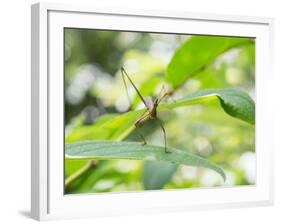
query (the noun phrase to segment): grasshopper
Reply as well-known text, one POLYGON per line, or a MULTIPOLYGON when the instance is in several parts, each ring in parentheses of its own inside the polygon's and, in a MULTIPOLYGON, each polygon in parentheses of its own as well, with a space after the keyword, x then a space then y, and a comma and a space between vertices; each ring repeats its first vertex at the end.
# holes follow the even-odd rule
POLYGON ((162 122, 157 116, 157 108, 161 101, 172 94, 169 92, 165 92, 161 97, 161 93, 164 89, 163 85, 159 95, 159 96, 154 99, 156 100, 154 100, 150 97, 144 98, 132 80, 123 67, 121 69, 121 73, 124 85, 125 86, 128 99, 130 102, 127 86, 125 79, 126 76, 127 78, 132 85, 138 95, 145 106, 146 108, 143 114, 141 114, 139 118, 134 122, 134 125, 137 131, 137 132, 142 139, 145 146, 146 142, 144 136, 140 133, 141 132, 137 129, 144 125, 147 121, 152 120, 153 120, 157 121, 163 132, 164 141, 165 145, 165 152, 168 153, 170 152, 167 149, 166 132, 162 122))

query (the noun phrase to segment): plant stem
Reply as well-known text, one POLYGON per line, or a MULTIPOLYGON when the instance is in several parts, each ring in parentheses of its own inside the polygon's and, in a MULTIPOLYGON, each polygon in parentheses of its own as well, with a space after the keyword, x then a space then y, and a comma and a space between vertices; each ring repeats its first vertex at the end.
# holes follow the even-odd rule
POLYGON ((87 162, 85 166, 84 166, 80 169, 70 176, 66 178, 65 183, 65 187, 66 189, 76 180, 81 176, 88 171, 92 169, 95 169, 97 165, 97 162, 96 162, 92 160, 91 160, 87 162))

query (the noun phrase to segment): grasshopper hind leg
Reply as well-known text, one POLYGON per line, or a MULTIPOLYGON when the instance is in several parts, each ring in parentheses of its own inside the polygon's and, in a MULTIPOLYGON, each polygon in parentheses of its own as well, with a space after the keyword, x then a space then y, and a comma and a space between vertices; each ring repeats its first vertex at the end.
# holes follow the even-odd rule
POLYGON ((147 144, 147 143, 144 137, 140 131, 139 129, 149 117, 149 114, 145 114, 147 113, 147 109, 135 123, 134 122, 135 129, 140 137, 143 141, 143 145, 147 144))
POLYGON ((146 145, 147 143, 144 137, 140 131, 139 129, 139 125, 138 127, 136 123, 135 125, 135 129, 142 140, 143 141, 142 145, 146 145))
POLYGON ((167 147, 166 132, 164 127, 161 121, 162 120, 159 120, 158 118, 156 119, 161 128, 163 132, 164 139, 165 149, 165 153, 170 153, 172 152, 168 151, 167 147))

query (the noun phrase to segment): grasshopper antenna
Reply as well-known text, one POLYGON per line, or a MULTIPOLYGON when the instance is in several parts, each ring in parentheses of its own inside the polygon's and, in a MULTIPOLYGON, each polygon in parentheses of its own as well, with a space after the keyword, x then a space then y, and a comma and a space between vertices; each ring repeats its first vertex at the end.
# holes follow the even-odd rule
POLYGON ((135 85, 127 73, 123 67, 121 67, 121 72, 123 81, 126 88, 128 99, 129 97, 129 93, 128 95, 127 87, 124 76, 125 75, 128 79, 134 88, 140 98, 146 107, 149 108, 149 104, 148 106, 145 100, 135 85))
POLYGON ((132 106, 132 103, 129 96, 128 89, 126 81, 124 77, 124 71, 125 71, 123 67, 121 67, 121 72, 122 76, 121 74, 122 80, 126 90, 126 94, 130 105, 130 109, 129 107, 130 110, 132 106))

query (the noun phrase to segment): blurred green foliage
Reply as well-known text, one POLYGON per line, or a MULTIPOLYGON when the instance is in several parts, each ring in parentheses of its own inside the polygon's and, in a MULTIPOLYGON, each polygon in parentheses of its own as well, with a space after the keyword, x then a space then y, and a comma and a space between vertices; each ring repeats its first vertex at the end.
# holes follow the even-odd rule
MULTIPOLYGON (((195 36, 167 34, 155 34, 135 32, 124 32, 76 29, 65 29, 65 128, 66 144, 83 140, 118 140, 141 141, 132 126, 141 111, 135 111, 127 113, 130 107, 120 75, 120 67, 124 66, 136 85, 144 96, 158 96, 163 83, 167 89, 174 90, 174 94, 165 102, 168 104, 193 94, 199 90, 210 88, 239 88, 254 98, 255 86, 255 39, 227 37, 195 36)), ((76 176, 66 188, 66 193, 101 192, 127 191, 184 188, 225 185, 229 186, 255 184, 255 127, 248 123, 230 116, 233 111, 229 113, 223 106, 221 99, 184 107, 160 111, 158 116, 163 120, 167 134, 168 145, 178 149, 186 150, 206 158, 219 165, 224 169, 227 177, 225 184, 215 172, 202 168, 165 163, 128 160, 95 160, 95 166, 89 166, 89 161, 77 159, 73 160, 65 159, 65 174, 66 180, 76 176), (83 169, 83 175, 77 175, 83 169)), ((148 143, 163 146, 163 138, 160 128, 153 122, 149 122, 141 129, 148 143)), ((133 109, 141 108, 142 103, 130 86, 128 90, 130 95, 133 109)), ((254 118, 250 118, 250 123, 254 123, 254 118)))

